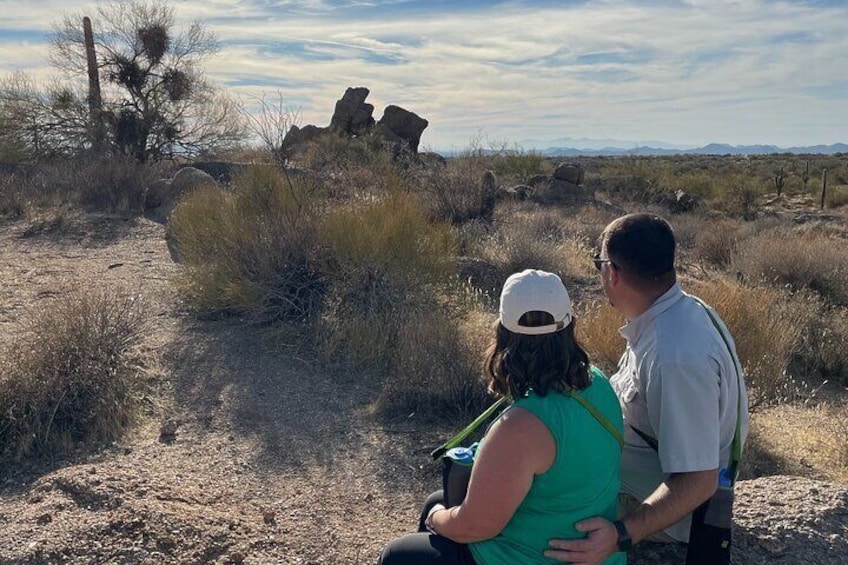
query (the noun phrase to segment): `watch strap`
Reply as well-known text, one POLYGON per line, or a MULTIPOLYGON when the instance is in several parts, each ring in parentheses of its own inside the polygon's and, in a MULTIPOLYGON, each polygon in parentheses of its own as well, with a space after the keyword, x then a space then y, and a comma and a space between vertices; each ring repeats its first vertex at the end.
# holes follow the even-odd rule
POLYGON ((632 547, 632 540, 622 520, 615 520, 613 523, 617 531, 617 549, 621 552, 628 552, 632 547))

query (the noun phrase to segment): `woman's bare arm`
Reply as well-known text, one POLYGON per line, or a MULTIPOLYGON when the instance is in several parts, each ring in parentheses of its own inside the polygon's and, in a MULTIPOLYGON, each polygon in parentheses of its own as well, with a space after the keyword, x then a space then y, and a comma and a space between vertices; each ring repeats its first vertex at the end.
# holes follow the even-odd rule
POLYGON ((467 543, 489 539, 497 535, 507 524, 530 489, 534 475, 544 473, 554 464, 556 453, 556 443, 548 428, 532 413, 519 407, 508 411, 488 432, 475 461, 466 498, 460 506, 434 512, 429 522, 433 529, 441 535, 461 543, 467 543))

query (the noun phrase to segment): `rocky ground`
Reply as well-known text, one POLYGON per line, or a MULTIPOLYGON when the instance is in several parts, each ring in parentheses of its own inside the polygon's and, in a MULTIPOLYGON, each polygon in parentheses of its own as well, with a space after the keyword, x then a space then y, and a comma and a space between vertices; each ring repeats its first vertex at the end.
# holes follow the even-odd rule
MULTIPOLYGON (((5 482, 0 485, 0 563, 329 563, 372 563, 385 541, 412 530, 420 500, 439 483, 437 472, 427 453, 449 431, 412 417, 394 422, 379 421, 368 412, 377 388, 369 378, 318 365, 289 345, 287 338, 229 320, 199 321, 182 309, 175 288, 180 268, 170 259, 161 225, 142 219, 78 216, 32 222, 0 223, 0 332, 11 337, 30 308, 63 295, 79 285, 106 284, 142 294, 153 323, 145 344, 150 356, 149 392, 138 423, 122 440, 95 453, 79 453, 68 460, 4 470, 5 482), (163 423, 177 430, 173 437, 161 437, 163 423)), ((848 488, 792 477, 773 477, 741 482, 737 498, 736 563, 841 564, 848 562, 848 488)), ((681 549, 646 545, 633 554, 631 563, 682 563, 681 549)))

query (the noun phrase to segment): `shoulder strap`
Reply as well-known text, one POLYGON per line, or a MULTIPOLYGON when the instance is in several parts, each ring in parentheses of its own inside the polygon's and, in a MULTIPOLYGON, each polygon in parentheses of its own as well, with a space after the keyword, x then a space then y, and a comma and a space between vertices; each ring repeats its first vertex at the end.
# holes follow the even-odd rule
POLYGON ((502 405, 506 402, 508 397, 504 396, 494 403, 458 433, 432 452, 431 455, 434 461, 439 459, 449 450, 459 445, 464 439, 470 435, 502 405))
POLYGON ((737 400, 737 418, 734 436, 731 449, 730 474, 732 483, 735 483, 742 456, 741 433, 742 409, 742 371, 741 364, 734 352, 726 336, 719 323, 708 306, 698 297, 692 296, 695 301, 703 307, 715 328, 721 337, 732 359, 737 376, 737 385, 738 389, 737 400))
POLYGON ((613 437, 618 443, 620 448, 623 448, 624 444, 624 440, 622 435, 616 427, 593 405, 575 390, 571 390, 567 394, 573 398, 591 414, 613 437))

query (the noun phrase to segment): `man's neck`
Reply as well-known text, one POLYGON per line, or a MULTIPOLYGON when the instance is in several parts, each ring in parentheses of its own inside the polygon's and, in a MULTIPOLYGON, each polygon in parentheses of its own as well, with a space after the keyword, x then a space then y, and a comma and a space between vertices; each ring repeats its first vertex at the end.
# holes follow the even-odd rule
POLYGON ((646 292, 642 292, 634 291, 634 292, 626 307, 621 309, 622 313, 627 320, 631 321, 637 318, 647 311, 655 304, 658 299, 664 295, 671 289, 673 285, 667 287, 646 292))

